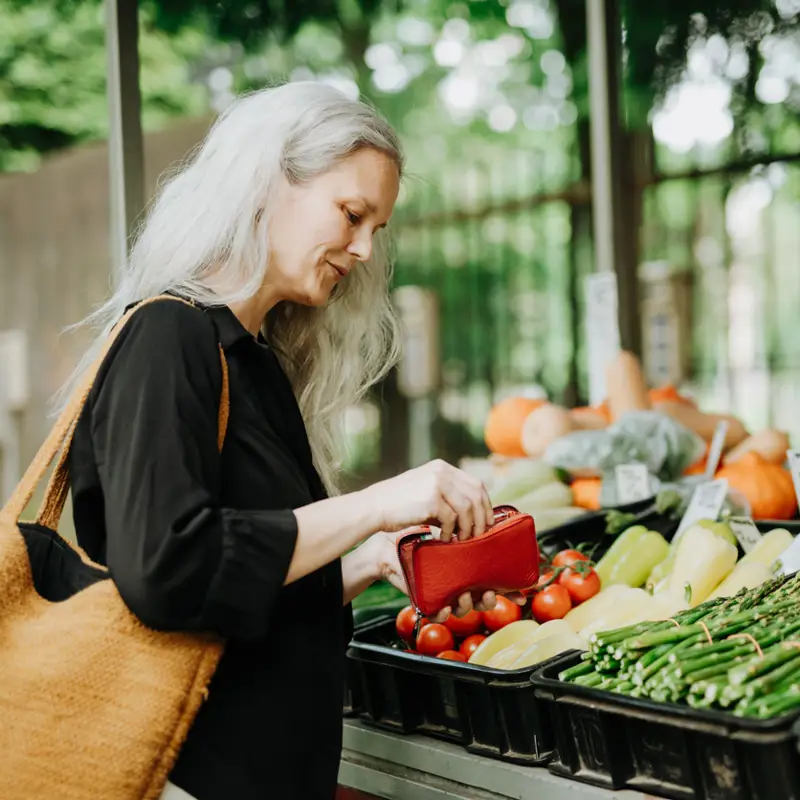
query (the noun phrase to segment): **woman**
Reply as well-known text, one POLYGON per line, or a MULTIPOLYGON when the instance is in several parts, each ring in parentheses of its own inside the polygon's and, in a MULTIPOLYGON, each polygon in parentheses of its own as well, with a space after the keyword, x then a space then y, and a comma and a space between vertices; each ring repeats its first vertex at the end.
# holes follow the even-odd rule
MULTIPOLYGON (((145 624, 160 630, 215 631, 228 641, 207 699, 185 743, 164 797, 206 800, 331 797, 334 793, 341 745, 344 649, 351 633, 350 600, 381 576, 402 585, 395 547, 399 530, 427 520, 437 520, 443 537, 480 535, 491 519, 491 503, 481 483, 443 462, 434 462, 358 492, 336 497, 336 427, 342 411, 385 374, 396 357, 395 327, 387 292, 390 281, 385 232, 398 192, 403 162, 394 132, 372 109, 318 83, 295 83, 253 94, 234 104, 215 125, 192 162, 164 185, 139 235, 119 290, 91 319, 103 329, 98 342, 131 304, 168 292, 190 300, 197 306, 165 301, 149 304, 132 316, 103 365, 76 430, 70 457, 74 515, 79 543, 94 560, 107 564, 126 604, 145 624), (223 450, 217 450, 217 420, 222 382, 218 345, 224 349, 229 371, 230 415, 223 450)), ((472 607, 468 594, 460 600, 458 614, 472 607)))

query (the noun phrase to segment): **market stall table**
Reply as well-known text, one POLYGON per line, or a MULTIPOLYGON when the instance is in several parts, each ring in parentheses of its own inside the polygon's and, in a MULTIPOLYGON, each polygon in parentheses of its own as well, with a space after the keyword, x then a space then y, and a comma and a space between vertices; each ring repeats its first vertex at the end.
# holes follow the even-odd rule
POLYGON ((401 736, 372 729, 354 720, 345 720, 343 752, 339 775, 339 784, 379 798, 403 800, 563 800, 645 800, 649 795, 631 791, 610 791, 555 777, 544 768, 525 767, 486 758, 469 753, 460 747, 417 735, 401 736))

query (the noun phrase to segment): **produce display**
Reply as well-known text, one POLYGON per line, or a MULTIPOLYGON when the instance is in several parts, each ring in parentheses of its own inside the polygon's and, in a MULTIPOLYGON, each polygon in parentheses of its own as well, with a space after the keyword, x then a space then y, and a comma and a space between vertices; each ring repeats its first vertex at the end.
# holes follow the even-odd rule
POLYGON ((433 623, 423 616, 420 616, 412 606, 406 606, 398 613, 395 622, 395 629, 407 652, 466 662, 489 636, 506 629, 513 624, 521 621, 522 611, 520 606, 504 597, 500 596, 494 609, 484 612, 473 610, 460 618, 452 614, 442 623, 433 623))
POLYGON ((398 613, 395 624, 397 633, 409 652, 500 669, 518 669, 530 666, 571 649, 585 647, 585 643, 565 620, 571 612, 600 592, 600 580, 587 556, 576 550, 567 549, 557 554, 551 563, 545 565, 530 604, 524 612, 520 606, 500 595, 493 610, 480 612, 474 610, 461 618, 451 615, 442 623, 432 623, 418 616, 413 607, 407 606, 398 613), (523 620, 523 613, 530 616, 523 620))
POLYGON ((636 697, 646 697, 657 702, 686 704, 692 707, 721 709, 743 717, 770 718, 800 708, 800 573, 770 579, 755 588, 741 589, 732 597, 718 597, 677 613, 669 619, 658 622, 644 622, 593 634, 582 662, 560 673, 559 680, 636 697))
MULTIPOLYGON (((511 505, 534 518, 541 560, 539 579, 522 607, 500 596, 495 609, 433 623, 406 606, 397 616, 395 650, 463 664, 444 668, 427 659, 391 656, 384 662, 397 671, 417 670, 431 716, 422 715, 435 736, 441 725, 436 695, 459 681, 514 688, 523 719, 536 720, 537 729, 523 741, 535 743, 537 763, 550 762, 552 771, 606 787, 635 767, 636 779, 657 795, 660 779, 683 790, 683 777, 651 772, 645 750, 639 775, 637 746, 611 753, 594 780, 581 773, 584 753, 600 747, 592 734, 571 749, 565 745, 575 720, 559 704, 555 672, 561 682, 607 692, 606 707, 614 726, 622 725, 632 706, 643 709, 636 732, 648 731, 642 721, 649 712, 669 743, 671 722, 696 716, 612 698, 614 694, 759 720, 800 712, 800 574, 781 576, 782 559, 796 569, 800 554, 786 555, 798 531, 798 501, 787 461, 788 435, 778 430, 749 431, 732 415, 707 413, 673 386, 647 388, 638 360, 624 351, 607 366, 608 399, 599 406, 567 409, 540 398, 510 397, 492 408, 484 430, 490 457, 463 459, 458 465, 484 481, 493 505, 511 505), (698 486, 715 477, 728 485, 713 485, 690 503, 698 486), (552 703, 553 715, 540 713, 540 703, 552 703), (710 506, 712 519, 696 519, 710 506), (544 661, 575 652, 542 668, 544 661)), ((701 746, 696 762, 684 767, 687 798, 704 766, 701 746)), ((794 757, 793 717, 778 721, 790 759, 794 757)), ((486 713, 487 698, 481 693, 480 708, 459 697, 465 719, 486 713)), ((593 695, 563 687, 559 690, 585 705, 601 707, 593 695)), ((384 659, 390 634, 383 629, 377 641, 384 659)), ((495 709, 491 717, 506 722, 517 717, 495 709)), ((760 728, 729 718, 729 726, 760 728)), ((774 746, 774 726, 769 726, 767 746, 774 746)), ((504 731, 496 741, 512 741, 504 731)))
POLYGON ((608 400, 598 407, 567 409, 544 400, 518 397, 507 398, 492 408, 485 427, 485 441, 491 453, 487 473, 515 470, 514 462, 538 463, 540 468, 555 468, 570 490, 569 498, 562 488, 551 496, 526 498, 531 508, 540 511, 543 531, 579 516, 578 509, 593 510, 619 505, 614 469, 621 464, 642 463, 648 468, 654 493, 664 484, 680 483, 705 472, 711 443, 718 425, 723 421, 727 427, 715 477, 726 479, 733 491, 748 505, 744 513, 756 519, 792 520, 799 510, 790 475, 783 465, 790 442, 785 432, 769 429, 749 433, 740 420, 730 415, 704 412, 672 386, 648 389, 638 359, 623 350, 607 367, 608 400))
POLYGON ((531 514, 535 519, 537 531, 542 532, 559 526, 584 514, 586 510, 573 504, 573 493, 569 485, 562 480, 557 471, 539 459, 517 458, 486 464, 482 471, 474 462, 461 465, 479 475, 486 484, 494 505, 511 504, 524 513, 531 514))

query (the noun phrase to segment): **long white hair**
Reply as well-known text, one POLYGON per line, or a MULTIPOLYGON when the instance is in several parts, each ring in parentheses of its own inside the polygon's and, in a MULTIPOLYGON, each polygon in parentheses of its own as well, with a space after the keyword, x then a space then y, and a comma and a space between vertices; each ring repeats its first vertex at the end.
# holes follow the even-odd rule
MULTIPOLYGON (((295 185, 311 180, 361 148, 373 148, 392 157, 402 175, 403 158, 397 136, 388 123, 369 105, 349 98, 333 87, 311 81, 289 83, 243 96, 225 110, 189 161, 164 181, 141 227, 114 295, 80 324, 96 328, 97 336, 55 401, 62 406, 128 304, 171 291, 212 307, 250 299, 263 284, 270 253, 268 229, 272 198, 281 175, 295 185), (219 285, 236 288, 221 291, 219 285)), ((292 383, 307 429, 316 467, 329 493, 336 493, 342 413, 387 373, 398 357, 397 323, 389 298, 392 266, 390 241, 386 231, 377 231, 370 261, 349 275, 324 307, 314 308, 283 301, 270 313, 263 329, 292 383)))

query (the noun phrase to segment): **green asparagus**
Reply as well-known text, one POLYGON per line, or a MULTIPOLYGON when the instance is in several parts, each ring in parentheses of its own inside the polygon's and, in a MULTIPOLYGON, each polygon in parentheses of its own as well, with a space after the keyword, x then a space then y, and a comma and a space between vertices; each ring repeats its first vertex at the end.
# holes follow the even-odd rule
POLYGON ((741 591, 733 597, 716 599, 679 613, 673 620, 643 623, 594 634, 580 662, 559 675, 560 680, 633 697, 646 697, 654 701, 678 703, 701 709, 725 709, 739 716, 765 719, 800 710, 800 572, 793 575, 776 577, 753 589, 741 591))

